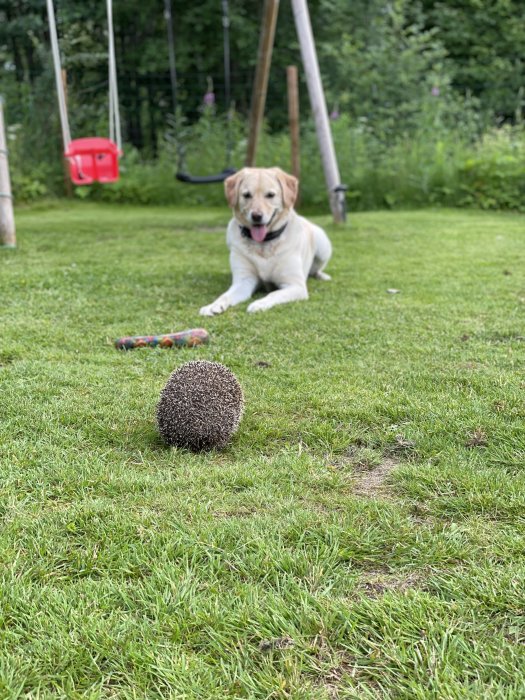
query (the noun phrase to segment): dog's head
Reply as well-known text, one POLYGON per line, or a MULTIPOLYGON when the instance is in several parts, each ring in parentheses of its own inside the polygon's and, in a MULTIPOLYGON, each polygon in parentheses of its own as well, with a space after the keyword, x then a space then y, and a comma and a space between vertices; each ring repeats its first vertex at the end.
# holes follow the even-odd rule
POLYGON ((245 168, 225 180, 225 192, 227 201, 234 211, 236 219, 244 226, 250 229, 251 238, 258 242, 264 241, 268 232, 284 219, 296 201, 298 189, 298 179, 277 167, 273 168, 245 168))

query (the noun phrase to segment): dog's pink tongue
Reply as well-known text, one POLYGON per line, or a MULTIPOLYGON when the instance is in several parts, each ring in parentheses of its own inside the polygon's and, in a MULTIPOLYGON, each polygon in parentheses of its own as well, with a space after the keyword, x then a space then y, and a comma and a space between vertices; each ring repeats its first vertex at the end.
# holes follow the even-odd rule
POLYGON ((262 242, 265 238, 267 234, 267 226, 254 226, 250 228, 250 232, 252 239, 258 242, 262 242))

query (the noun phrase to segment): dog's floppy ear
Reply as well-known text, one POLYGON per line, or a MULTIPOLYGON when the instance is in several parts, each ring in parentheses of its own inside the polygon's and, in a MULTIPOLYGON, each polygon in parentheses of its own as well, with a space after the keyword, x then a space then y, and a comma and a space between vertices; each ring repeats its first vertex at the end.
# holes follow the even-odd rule
POLYGON ((277 167, 271 169, 276 176, 281 186, 283 194, 283 203, 286 208, 292 208, 297 198, 298 192, 299 180, 294 176, 289 174, 277 167))
POLYGON ((234 208, 237 202, 237 197, 241 179, 243 171, 242 170, 225 179, 224 184, 225 195, 228 203, 231 208, 234 208))

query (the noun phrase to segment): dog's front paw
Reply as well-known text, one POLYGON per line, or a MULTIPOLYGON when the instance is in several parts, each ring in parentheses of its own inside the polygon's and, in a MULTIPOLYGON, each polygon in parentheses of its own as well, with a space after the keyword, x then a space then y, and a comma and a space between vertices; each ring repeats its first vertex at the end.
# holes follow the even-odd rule
POLYGON ((228 308, 229 304, 224 300, 217 300, 207 306, 201 307, 200 312, 199 312, 201 316, 212 316, 220 314, 224 312, 228 308))
POLYGON ((212 305, 208 305, 200 308, 199 314, 202 316, 213 316, 214 314, 212 310, 212 305))
POLYGON ((330 275, 322 271, 318 271, 315 275, 315 278, 321 280, 325 281, 329 281, 333 278, 330 275))
POLYGON ((266 302, 264 298, 253 302, 247 307, 247 312, 251 313, 268 310, 272 306, 266 302))

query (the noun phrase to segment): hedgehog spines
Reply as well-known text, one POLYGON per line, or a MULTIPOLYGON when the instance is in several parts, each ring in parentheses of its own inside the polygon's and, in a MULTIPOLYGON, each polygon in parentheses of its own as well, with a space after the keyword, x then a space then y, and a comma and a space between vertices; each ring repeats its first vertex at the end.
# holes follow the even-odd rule
POLYGON ((159 431, 166 443, 196 451, 224 448, 237 429, 243 412, 244 400, 242 389, 235 375, 226 367, 220 363, 203 360, 195 360, 184 364, 172 373, 161 394, 156 413, 159 431))

